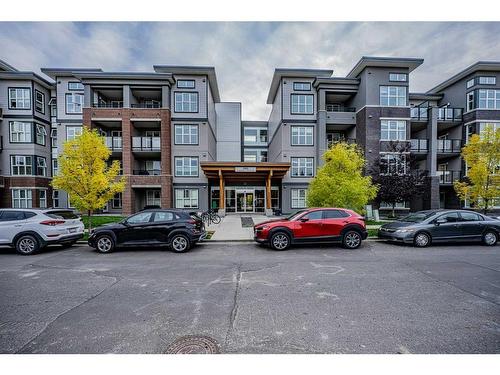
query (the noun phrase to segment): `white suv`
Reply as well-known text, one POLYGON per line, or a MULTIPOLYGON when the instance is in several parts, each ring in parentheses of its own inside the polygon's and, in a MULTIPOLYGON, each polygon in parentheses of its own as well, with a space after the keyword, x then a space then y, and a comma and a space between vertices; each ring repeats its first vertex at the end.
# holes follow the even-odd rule
POLYGON ((60 244, 66 247, 73 245, 77 240, 83 237, 84 227, 80 217, 75 214, 72 210, 56 209, 0 209, 0 245, 5 245, 14 246, 17 252, 23 255, 30 255, 50 244, 60 244))

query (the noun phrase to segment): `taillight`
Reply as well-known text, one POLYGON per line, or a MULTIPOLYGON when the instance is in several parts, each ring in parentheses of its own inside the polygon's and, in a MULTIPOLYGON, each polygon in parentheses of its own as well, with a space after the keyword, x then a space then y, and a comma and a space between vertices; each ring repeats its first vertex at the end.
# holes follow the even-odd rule
POLYGON ((54 226, 63 224, 66 222, 63 220, 46 220, 39 223, 43 225, 54 226))
POLYGON ((188 221, 190 222, 188 223, 192 224, 196 224, 198 222, 196 220, 192 219, 188 221))

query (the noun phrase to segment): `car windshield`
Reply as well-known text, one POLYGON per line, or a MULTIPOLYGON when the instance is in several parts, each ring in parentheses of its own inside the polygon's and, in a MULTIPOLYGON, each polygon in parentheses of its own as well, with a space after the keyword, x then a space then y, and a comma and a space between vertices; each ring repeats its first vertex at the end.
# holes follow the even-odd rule
POLYGON ((49 211, 44 213, 46 217, 47 216, 54 219, 77 219, 80 217, 73 212, 74 211, 62 210, 58 210, 56 211, 49 211))
POLYGON ((410 214, 399 221, 408 222, 417 223, 421 222, 425 220, 434 214, 435 213, 422 213, 424 212, 418 213, 419 212, 411 214, 410 214))
POLYGON ((302 210, 298 211, 294 213, 293 213, 284 219, 287 220, 291 220, 295 219, 300 215, 307 211, 308 210, 302 210))

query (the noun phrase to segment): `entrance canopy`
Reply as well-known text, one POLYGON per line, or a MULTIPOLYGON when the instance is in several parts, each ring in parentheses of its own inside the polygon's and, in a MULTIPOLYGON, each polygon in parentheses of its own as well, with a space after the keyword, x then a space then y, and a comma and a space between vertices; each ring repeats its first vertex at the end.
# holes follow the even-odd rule
MULTIPOLYGON (((202 162, 200 166, 208 179, 215 179, 219 180, 220 195, 219 196, 219 209, 225 213, 225 205, 224 190, 226 182, 265 182, 266 188, 266 203, 265 207, 268 214, 272 212, 271 205, 271 183, 272 179, 282 179, 290 167, 290 163, 279 163, 261 162, 257 163, 251 162, 202 162)), ((253 193, 251 197, 253 200, 253 193)))

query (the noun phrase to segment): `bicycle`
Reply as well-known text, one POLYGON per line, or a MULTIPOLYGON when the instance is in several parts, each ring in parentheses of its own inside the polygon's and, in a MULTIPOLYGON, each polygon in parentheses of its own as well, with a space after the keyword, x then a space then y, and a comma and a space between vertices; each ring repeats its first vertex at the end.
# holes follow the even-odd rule
POLYGON ((213 210, 208 210, 204 212, 201 215, 202 220, 208 224, 206 225, 210 225, 211 223, 218 224, 221 222, 221 217, 213 210))

